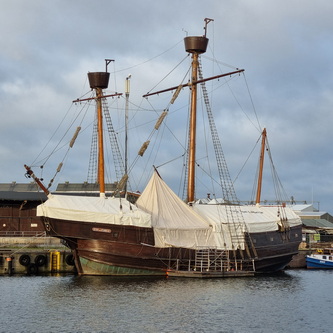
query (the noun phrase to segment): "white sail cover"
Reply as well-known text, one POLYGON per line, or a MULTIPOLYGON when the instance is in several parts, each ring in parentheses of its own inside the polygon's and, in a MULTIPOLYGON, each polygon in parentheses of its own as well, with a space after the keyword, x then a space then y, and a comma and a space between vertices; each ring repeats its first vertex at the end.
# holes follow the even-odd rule
POLYGON ((37 207, 37 216, 73 221, 88 222, 145 227, 153 227, 156 247, 180 247, 192 249, 209 248, 228 250, 237 248, 244 249, 245 245, 244 232, 247 231, 251 233, 276 231, 283 227, 291 227, 302 224, 300 218, 288 207, 283 208, 275 206, 234 206, 219 204, 196 203, 191 207, 184 203, 165 183, 155 171, 148 184, 134 206, 126 200, 118 198, 94 197, 67 195, 49 195, 47 201, 37 207), (282 224, 280 217, 286 220, 282 224), (236 216, 241 217, 237 222, 236 216))
POLYGON ((208 221, 213 228, 214 233, 216 241, 219 245, 219 248, 223 248, 228 250, 237 249, 245 250, 245 238, 246 226, 243 218, 238 206, 223 205, 217 204, 215 200, 210 204, 205 204, 195 203, 193 206, 194 211, 195 211, 207 221, 208 221), (223 243, 224 247, 221 247, 223 243))
POLYGON ((152 225, 154 229, 155 245, 159 247, 168 247, 173 246, 197 249, 203 247, 230 250, 237 248, 244 249, 245 245, 244 231, 247 231, 251 233, 277 231, 281 225, 281 218, 284 218, 283 227, 290 227, 302 224, 300 218, 288 207, 283 208, 276 206, 235 206, 216 204, 194 204, 192 208, 185 204, 165 183, 155 172, 150 181, 137 202, 137 206, 148 213, 152 214, 152 225))
POLYGON ((160 247, 180 247, 194 249, 205 247, 211 247, 216 248, 217 244, 214 237, 210 223, 205 220, 201 217, 182 201, 165 183, 155 171, 147 186, 139 198, 136 203, 139 208, 151 214, 152 218, 152 225, 154 229, 155 242, 155 246, 160 247))
POLYGON ((214 229, 223 231, 228 223, 233 223, 235 220, 232 214, 236 214, 240 211, 242 218, 246 225, 247 231, 251 233, 277 231, 281 226, 281 218, 286 220, 283 223, 285 227, 291 227, 299 225, 302 223, 298 215, 295 214, 291 208, 278 206, 265 206, 253 205, 235 206, 208 204, 195 204, 194 209, 196 212, 209 221, 214 227, 214 229))
POLYGON ((93 197, 85 196, 63 195, 54 195, 50 194, 47 201, 37 207, 37 216, 43 216, 58 219, 85 222, 90 222, 123 225, 128 225, 142 227, 151 227, 151 218, 150 214, 145 213, 124 199, 109 197, 93 197))

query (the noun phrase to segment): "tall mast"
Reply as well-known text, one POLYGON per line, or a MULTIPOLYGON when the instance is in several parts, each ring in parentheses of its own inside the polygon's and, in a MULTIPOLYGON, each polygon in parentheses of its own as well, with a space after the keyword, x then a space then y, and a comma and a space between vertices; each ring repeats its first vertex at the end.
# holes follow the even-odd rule
POLYGON ((95 90, 96 96, 96 107, 97 117, 98 139, 98 180, 100 191, 100 196, 105 198, 105 182, 104 159, 103 132, 103 116, 102 107, 103 89, 108 88, 109 76, 110 75, 107 71, 107 66, 112 60, 106 59, 106 72, 96 72, 88 73, 88 77, 91 88, 95 90))
POLYGON ((192 53, 192 60, 191 93, 190 121, 189 138, 189 152, 188 175, 187 201, 190 202, 194 201, 195 189, 195 169, 196 147, 196 130, 197 96, 197 85, 192 83, 197 82, 198 57, 198 53, 192 53))
POLYGON ((195 199, 195 169, 196 147, 196 129, 197 107, 197 92, 198 70, 198 63, 199 55, 205 53, 207 48, 208 42, 208 38, 206 38, 206 27, 210 19, 205 19, 206 23, 205 28, 205 36, 189 36, 184 39, 186 52, 192 53, 192 67, 190 87, 191 87, 191 105, 190 109, 189 142, 189 150, 188 173, 187 200, 187 202, 193 202, 195 199))
MULTIPOLYGON (((121 93, 117 93, 108 95, 103 95, 103 89, 108 88, 109 76, 110 75, 107 71, 107 67, 109 63, 114 60, 105 59, 106 63, 106 72, 92 72, 88 73, 88 78, 91 89, 95 89, 96 96, 94 97, 73 100, 73 104, 74 103, 91 100, 96 100, 96 109, 98 126, 98 173, 97 177, 100 188, 100 196, 105 198, 105 183, 104 160, 103 133, 103 120, 102 99, 107 97, 111 97, 123 95, 121 93)), ((25 165, 24 166, 27 170, 26 174, 28 178, 32 177, 37 184, 45 193, 47 195, 49 194, 49 190, 43 184, 41 180, 37 178, 29 166, 25 165)), ((49 188, 53 182, 53 178, 49 185, 49 188)), ((77 134, 76 132, 75 137, 76 139, 77 134)), ((72 142, 71 141, 70 146, 71 147, 72 142)), ((57 170, 58 173, 61 170, 57 170)))
POLYGON ((267 134, 266 132, 266 128, 264 128, 262 134, 262 138, 260 155, 259 166, 259 171, 257 189, 256 200, 256 204, 260 204, 261 196, 262 182, 263 174, 264 158, 265 152, 266 138, 267 134))
MULTIPOLYGON (((184 40, 186 52, 191 53, 192 55, 192 65, 191 78, 190 82, 181 85, 182 88, 189 87, 191 91, 190 122, 189 129, 190 132, 189 137, 189 150, 187 196, 187 203, 195 201, 195 175, 196 141, 196 124, 197 114, 196 110, 197 104, 197 84, 220 78, 241 73, 245 69, 238 69, 232 72, 226 73, 203 79, 198 80, 199 64, 199 55, 205 53, 208 45, 208 38, 206 38, 207 28, 207 24, 214 20, 206 18, 204 28, 205 32, 204 36, 190 36, 185 38, 184 40)), ((160 94, 165 92, 179 89, 180 85, 146 94, 142 96, 146 98, 153 95, 160 94)))
POLYGON ((102 103, 102 99, 103 93, 101 88, 95 88, 96 94, 96 104, 97 120, 97 124, 98 146, 98 181, 100 189, 100 194, 101 196, 105 195, 105 179, 104 156, 104 150, 103 127, 103 120, 102 103))
MULTIPOLYGON (((125 111, 125 167, 125 175, 127 175, 128 171, 128 113, 129 105, 130 85, 130 81, 131 75, 129 75, 126 77, 125 86, 125 96, 126 100, 125 111)), ((127 180, 124 186, 124 188, 125 196, 127 192, 127 180)))

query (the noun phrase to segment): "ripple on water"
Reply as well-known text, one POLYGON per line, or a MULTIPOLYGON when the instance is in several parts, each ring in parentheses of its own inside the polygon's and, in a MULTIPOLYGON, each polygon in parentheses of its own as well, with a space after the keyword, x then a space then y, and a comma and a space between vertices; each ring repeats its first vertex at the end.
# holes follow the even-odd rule
POLYGON ((275 276, 263 276, 244 278, 214 279, 205 280, 195 279, 138 279, 83 276, 42 276, 32 277, 24 276, 0 277, 1 311, 0 332, 185 332, 223 332, 227 333, 250 332, 330 332, 332 307, 332 283, 333 271, 292 270, 275 276))

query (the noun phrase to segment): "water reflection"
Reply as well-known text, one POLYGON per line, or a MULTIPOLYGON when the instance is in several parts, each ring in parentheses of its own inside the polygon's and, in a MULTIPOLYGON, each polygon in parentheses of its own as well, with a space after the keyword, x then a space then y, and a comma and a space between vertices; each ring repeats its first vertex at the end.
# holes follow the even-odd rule
POLYGON ((0 308, 2 313, 6 315, 6 332, 13 332, 154 332, 299 332, 328 332, 331 324, 330 311, 332 304, 331 284, 333 272, 295 270, 272 276, 266 275, 243 278, 213 279, 133 278, 78 276, 1 277, 0 289, 1 297, 0 308), (320 325, 315 323, 320 316, 320 325))

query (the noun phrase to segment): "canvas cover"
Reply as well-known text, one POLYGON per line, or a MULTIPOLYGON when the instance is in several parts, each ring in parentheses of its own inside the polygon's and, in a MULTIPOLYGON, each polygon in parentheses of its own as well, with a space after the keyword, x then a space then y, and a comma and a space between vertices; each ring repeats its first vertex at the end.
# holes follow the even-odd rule
POLYGON ((236 214, 240 211, 242 218, 246 225, 247 230, 251 233, 264 232, 277 231, 281 225, 281 221, 280 217, 288 219, 284 223, 284 227, 291 227, 299 225, 302 223, 299 217, 295 214, 291 208, 287 207, 282 208, 281 206, 264 206, 254 205, 234 206, 210 204, 195 204, 194 209, 197 213, 210 222, 216 230, 223 230, 226 225, 232 223, 233 219, 232 214, 236 214))
POLYGON ((154 228, 155 242, 157 247, 165 247, 172 246, 190 248, 209 247, 213 248, 230 250, 236 248, 244 249, 245 245, 244 232, 247 231, 251 233, 277 231, 281 225, 281 221, 280 217, 286 218, 283 227, 290 227, 302 224, 300 218, 288 207, 283 208, 276 206, 237 206, 218 204, 212 201, 207 204, 195 204, 191 207, 184 203, 166 184, 155 172, 146 188, 137 201, 137 206, 152 215, 152 225, 154 228))
POLYGON ((109 197, 93 197, 85 196, 63 195, 58 195, 50 194, 47 201, 37 207, 37 216, 43 216, 58 219, 86 222, 93 222, 122 225, 129 225, 141 227, 151 227, 151 218, 150 214, 145 213, 124 199, 109 197))
POLYGON ((201 217, 190 207, 183 202, 166 184, 155 171, 148 184, 136 203, 139 208, 151 214, 152 218, 152 226, 154 227, 155 245, 158 247, 181 247, 194 249, 202 247, 216 247, 217 243, 212 232, 212 228, 209 223, 201 217))
POLYGON ((289 208, 283 208, 275 206, 237 206, 209 203, 196 203, 191 207, 184 203, 165 183, 155 171, 147 186, 137 201, 136 206, 132 205, 126 199, 62 195, 49 195, 47 201, 37 207, 37 216, 42 216, 59 219, 86 222, 95 222, 120 225, 129 225, 141 227, 154 227, 155 247, 180 247, 192 249, 211 248, 230 250, 236 248, 245 249, 244 231, 251 233, 277 231, 281 226, 290 227, 302 224, 300 218, 289 208), (286 222, 281 223, 280 217, 288 218, 286 222))

